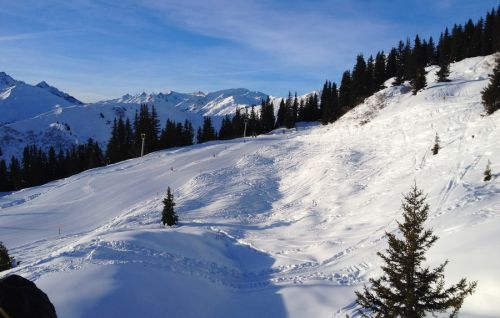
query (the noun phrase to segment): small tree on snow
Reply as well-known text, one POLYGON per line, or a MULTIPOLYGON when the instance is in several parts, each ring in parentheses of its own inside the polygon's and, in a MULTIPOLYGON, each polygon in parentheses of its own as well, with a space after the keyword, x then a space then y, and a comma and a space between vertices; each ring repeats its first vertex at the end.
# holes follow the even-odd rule
POLYGON ((436 134, 435 139, 435 143, 432 149, 431 149, 433 153, 433 155, 437 155, 439 151, 440 148, 441 150, 440 144, 439 146, 440 140, 440 139, 437 133, 436 134))
POLYGON ((482 92, 482 101, 487 114, 492 114, 500 108, 500 57, 497 57, 496 61, 496 65, 493 70, 493 74, 490 75, 490 82, 487 87, 486 86, 482 92))
POLYGON ((12 268, 12 263, 13 259, 9 256, 7 248, 4 245, 0 240, 0 272, 3 271, 7 270, 11 268, 12 268))
POLYGON ((486 168, 484 172, 484 181, 488 181, 491 180, 492 177, 491 172, 491 163, 489 159, 486 167, 486 168))
POLYGON ((448 82, 450 81, 448 77, 450 72, 449 67, 449 63, 448 61, 444 61, 440 66, 440 68, 437 72, 436 74, 438 78, 437 81, 440 82, 448 82))
POLYGON ((466 296, 472 294, 476 288, 477 282, 469 282, 464 278, 454 285, 444 289, 444 269, 448 261, 433 269, 423 266, 426 251, 437 241, 438 237, 430 230, 424 229, 423 224, 427 220, 429 207, 421 190, 414 185, 409 193, 405 196, 402 204, 404 223, 398 222, 398 228, 402 235, 401 239, 392 233, 386 233, 389 246, 385 253, 378 253, 384 263, 382 267, 384 275, 377 279, 370 278, 371 286, 370 290, 365 284, 363 292, 356 292, 357 303, 364 308, 358 311, 362 317, 407 318, 422 318, 430 314, 451 312, 449 317, 457 317, 459 311, 466 296))
POLYGON ((174 208, 175 204, 173 196, 170 187, 168 187, 167 192, 167 196, 163 200, 164 208, 163 206, 162 216, 162 220, 163 225, 167 224, 165 225, 171 226, 177 224, 178 220, 178 218, 175 212, 174 208))

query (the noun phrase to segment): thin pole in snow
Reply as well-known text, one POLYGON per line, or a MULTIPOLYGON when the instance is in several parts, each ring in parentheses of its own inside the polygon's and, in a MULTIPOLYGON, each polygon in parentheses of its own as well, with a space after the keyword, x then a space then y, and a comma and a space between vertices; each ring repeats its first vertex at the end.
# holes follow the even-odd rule
POLYGON ((145 133, 141 133, 142 142, 141 151, 141 158, 144 154, 145 140, 145 133))
POLYGON ((245 118, 244 123, 245 124, 244 127, 244 133, 243 135, 244 143, 245 141, 247 126, 248 119, 245 118))

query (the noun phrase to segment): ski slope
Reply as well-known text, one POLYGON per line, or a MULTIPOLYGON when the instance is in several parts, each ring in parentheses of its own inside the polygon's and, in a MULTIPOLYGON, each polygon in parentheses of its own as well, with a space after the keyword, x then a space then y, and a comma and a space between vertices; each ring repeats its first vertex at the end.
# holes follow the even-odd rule
POLYGON ((379 275, 381 261, 375 254, 386 247, 384 233, 396 231, 396 220, 401 218, 401 194, 406 193, 414 182, 427 193, 431 209, 428 224, 440 238, 429 254, 429 264, 436 266, 448 258, 446 280, 451 283, 463 277, 478 281, 477 292, 464 302, 461 317, 500 317, 500 279, 500 144, 499 113, 484 118, 479 96, 493 67, 494 56, 467 59, 451 65, 450 83, 435 83, 435 68, 428 69, 428 88, 414 96, 407 85, 385 88, 330 126, 304 125, 292 130, 277 130, 270 134, 253 138, 220 141, 152 153, 147 156, 92 170, 41 186, 23 190, 0 197, 0 238, 22 264, 2 275, 16 273, 33 280, 52 300, 60 317, 340 317, 353 313, 354 290, 360 290, 369 277, 379 275), (166 229, 159 224, 162 199, 168 186, 173 188, 181 226, 166 229), (481 181, 488 158, 492 162, 493 180, 488 182, 481 181), (436 132, 440 136, 442 149, 436 157, 431 152, 436 132))

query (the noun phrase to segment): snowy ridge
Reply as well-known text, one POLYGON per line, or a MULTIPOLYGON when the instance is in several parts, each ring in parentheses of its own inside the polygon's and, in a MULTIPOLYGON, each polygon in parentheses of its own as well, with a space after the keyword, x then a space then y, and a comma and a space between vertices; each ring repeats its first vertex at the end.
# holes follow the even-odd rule
POLYGON ((223 90, 206 94, 201 92, 187 94, 170 91, 166 93, 144 93, 133 95, 128 94, 116 99, 82 105, 80 101, 72 102, 72 97, 43 82, 34 87, 23 83, 6 89, 0 92, 0 98, 11 95, 13 89, 17 97, 11 97, 4 106, 0 99, 0 114, 11 123, 0 126, 0 146, 4 153, 4 158, 9 158, 13 155, 20 156, 25 145, 34 144, 46 150, 51 146, 65 148, 75 144, 86 143, 88 138, 92 138, 100 143, 103 148, 109 139, 114 118, 119 117, 127 117, 133 120, 134 115, 143 103, 155 106, 163 126, 167 119, 183 122, 186 118, 191 121, 195 128, 201 125, 203 121, 203 116, 212 116, 216 127, 218 127, 223 116, 234 113, 237 108, 247 108, 253 105, 260 105, 262 99, 267 99, 267 94, 251 91, 243 88, 223 90), (38 95, 49 93, 57 102, 47 102, 47 107, 39 107, 38 99, 43 98, 38 95), (18 105, 11 101, 23 99, 23 110, 20 110, 18 105), (54 128, 62 124, 70 128, 62 131, 54 128))
POLYGON ((353 312, 354 293, 372 276, 380 273, 377 251, 385 248, 384 233, 396 230, 396 220, 400 218, 401 193, 406 193, 414 180, 427 194, 431 209, 428 224, 440 238, 429 254, 429 264, 434 266, 449 258, 446 276, 447 282, 455 282, 462 277, 479 281, 477 292, 466 300, 460 317, 496 317, 500 315, 499 284, 500 178, 499 114, 484 117, 479 95, 494 64, 494 56, 466 59, 451 66, 451 83, 435 83, 433 69, 429 69, 428 87, 414 96, 407 85, 387 88, 377 93, 332 125, 302 127, 248 139, 214 142, 152 153, 147 156, 92 170, 68 178, 0 197, 0 225, 2 240, 22 264, 11 271, 32 279, 49 295, 61 317, 164 316, 166 311, 174 317, 342 317, 353 312), (173 187, 181 226, 167 230, 159 225, 161 200, 167 186, 173 187), (486 183, 481 180, 488 159, 492 160, 493 180, 486 183), (442 148, 436 157, 430 151, 437 131, 442 141, 442 148))
POLYGON ((54 95, 58 96, 64 99, 73 104, 78 105, 83 105, 83 103, 72 96, 64 92, 63 92, 56 88, 50 85, 44 81, 43 81, 39 83, 35 86, 44 89, 48 91, 54 95))
MULTIPOLYGON (((14 79, 5 73, 0 71, 0 127, 5 124, 27 119, 45 112, 50 111, 55 107, 66 107, 74 104, 81 105, 82 103, 73 97, 51 86, 44 82, 39 83, 35 86, 14 79)), ((0 140, 4 137, 0 134, 0 140)))

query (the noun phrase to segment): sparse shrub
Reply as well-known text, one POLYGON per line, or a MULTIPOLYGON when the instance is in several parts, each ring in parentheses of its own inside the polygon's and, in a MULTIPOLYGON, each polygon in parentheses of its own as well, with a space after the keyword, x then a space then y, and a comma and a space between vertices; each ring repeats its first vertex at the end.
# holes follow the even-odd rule
POLYGON ((489 159, 486 167, 486 168, 484 172, 484 181, 488 181, 491 180, 492 177, 491 172, 491 163, 489 159))
POLYGON ((435 143, 432 149, 431 149, 433 153, 433 155, 437 155, 439 151, 440 148, 441 150, 440 144, 439 146, 440 140, 440 139, 437 133, 436 134, 435 139, 435 143))

